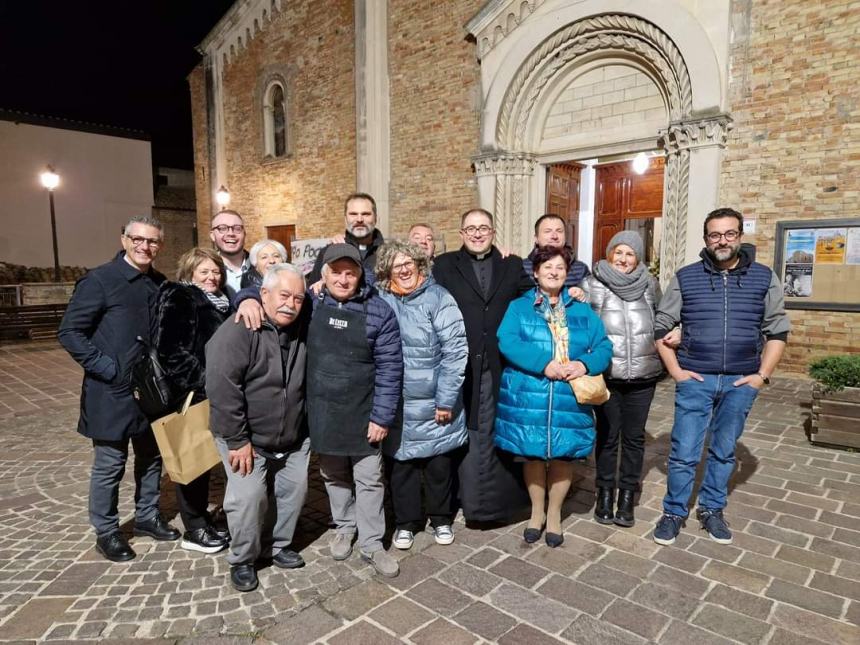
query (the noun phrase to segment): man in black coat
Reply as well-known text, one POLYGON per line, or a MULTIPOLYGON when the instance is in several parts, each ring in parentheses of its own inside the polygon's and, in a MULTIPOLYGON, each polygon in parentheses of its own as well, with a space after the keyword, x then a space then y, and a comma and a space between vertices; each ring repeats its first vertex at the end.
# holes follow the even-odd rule
MULTIPOLYGON (((352 193, 345 199, 344 206, 345 229, 343 240, 337 235, 332 241, 336 243, 346 243, 358 249, 366 283, 371 284, 376 280, 374 271, 377 250, 384 244, 384 239, 380 231, 376 229, 377 217, 377 207, 374 199, 369 193, 352 193)), ((313 268, 307 277, 308 284, 313 284, 321 280, 322 276, 323 258, 328 246, 319 251, 313 268)))
POLYGON ((495 409, 502 367, 496 333, 509 303, 521 293, 534 286, 523 273, 521 258, 513 255, 505 257, 493 246, 494 234, 492 214, 482 209, 471 209, 461 216, 461 237, 464 243, 460 250, 443 254, 436 258, 433 270, 434 278, 453 295, 463 315, 468 341, 469 355, 464 386, 464 397, 469 435, 468 450, 459 468, 459 498, 466 522, 498 522, 506 520, 513 512, 530 504, 522 481, 521 468, 505 454, 497 452, 494 445, 495 409))
POLYGON ((133 218, 124 226, 121 238, 123 249, 113 260, 90 271, 78 281, 58 333, 59 342, 84 369, 78 432, 92 440, 94 449, 89 501, 89 518, 97 536, 96 549, 112 562, 134 559, 135 553, 119 530, 118 494, 128 455, 128 444, 131 439, 135 454, 135 515, 134 534, 152 537, 158 540, 176 540, 180 533, 164 522, 158 510, 162 462, 149 422, 137 406, 130 389, 130 371, 143 346, 138 337, 151 344, 154 327, 153 314, 159 285, 166 279, 150 265, 163 244, 162 224, 154 218, 143 216, 133 218))

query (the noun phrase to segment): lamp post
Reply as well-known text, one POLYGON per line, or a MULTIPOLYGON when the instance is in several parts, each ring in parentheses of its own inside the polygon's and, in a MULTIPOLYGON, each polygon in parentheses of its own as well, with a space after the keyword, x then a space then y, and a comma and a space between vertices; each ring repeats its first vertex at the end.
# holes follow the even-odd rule
POLYGON ((217 191, 215 195, 216 202, 219 206, 219 210, 222 210, 228 206, 230 202, 231 198, 230 193, 223 184, 221 185, 217 191))
POLYGON ((54 199, 54 191, 60 183, 60 177, 55 171, 52 165, 48 165, 46 170, 40 174, 40 178, 42 185, 48 190, 49 196, 52 238, 53 248, 54 270, 54 282, 60 282, 60 267, 59 262, 55 212, 54 199))

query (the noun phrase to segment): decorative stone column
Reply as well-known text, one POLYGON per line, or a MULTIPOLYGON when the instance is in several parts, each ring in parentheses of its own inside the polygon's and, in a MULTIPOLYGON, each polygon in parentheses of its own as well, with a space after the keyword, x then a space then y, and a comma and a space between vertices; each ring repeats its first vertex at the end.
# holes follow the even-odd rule
POLYGON ((535 170, 538 164, 533 156, 527 153, 505 152, 498 152, 476 156, 473 160, 477 177, 480 205, 494 214, 495 238, 496 244, 517 252, 522 252, 524 243, 528 238, 528 223, 525 219, 526 206, 529 202, 535 170))
POLYGON ((705 215, 716 207, 718 198, 720 165, 722 151, 726 145, 728 133, 733 127, 732 118, 727 114, 719 114, 711 117, 673 122, 664 130, 660 131, 660 144, 666 155, 663 217, 664 225, 660 256, 660 282, 665 287, 679 267, 697 259, 702 246, 702 227, 705 215))

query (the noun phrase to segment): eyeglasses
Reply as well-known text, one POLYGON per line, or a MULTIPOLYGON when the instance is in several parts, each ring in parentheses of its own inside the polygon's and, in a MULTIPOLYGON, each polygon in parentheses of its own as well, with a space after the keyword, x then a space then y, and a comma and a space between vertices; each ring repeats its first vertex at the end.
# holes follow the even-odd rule
POLYGON ((231 226, 221 224, 223 225, 216 226, 211 229, 213 231, 217 231, 219 234, 223 235, 229 232, 240 233, 244 231, 244 226, 240 224, 231 226))
POLYGON ((157 248, 161 246, 162 240, 158 239, 148 238, 140 236, 136 236, 122 235, 131 242, 134 247, 142 246, 145 241, 149 247, 157 248))
POLYGON ((486 235, 492 232, 493 228, 487 225, 482 225, 480 226, 469 226, 461 229, 463 233, 469 236, 473 236, 477 234, 486 235))
POLYGON ((711 243, 717 243, 724 237, 727 242, 732 242, 739 238, 741 234, 739 230, 730 230, 723 233, 717 232, 711 232, 706 235, 706 239, 711 243))
POLYGON ((393 265, 392 268, 392 272, 397 273, 404 271, 409 271, 413 270, 416 266, 415 262, 411 260, 408 261, 401 264, 393 265))

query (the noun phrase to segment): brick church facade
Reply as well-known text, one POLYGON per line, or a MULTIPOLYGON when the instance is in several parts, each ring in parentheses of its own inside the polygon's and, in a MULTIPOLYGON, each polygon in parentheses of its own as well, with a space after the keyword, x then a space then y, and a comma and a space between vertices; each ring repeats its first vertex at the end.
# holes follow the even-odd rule
MULTIPOLYGON (((230 189, 232 207, 244 215, 252 241, 285 226, 295 239, 326 237, 342 230, 342 197, 357 189, 373 193, 380 207, 380 227, 386 236, 404 236, 411 222, 430 222, 450 249, 458 247, 458 215, 476 204, 494 212, 499 242, 518 253, 528 251, 533 220, 548 210, 564 214, 580 258, 590 263, 599 259, 607 238, 620 228, 636 228, 647 239, 650 261, 665 283, 679 266, 698 258, 704 214, 718 206, 735 206, 750 220, 745 238, 756 245, 758 260, 773 267, 782 239, 780 222, 847 220, 846 227, 857 226, 860 185, 860 92, 855 41, 860 15, 850 1, 763 0, 446 0, 238 0, 199 46, 204 59, 189 77, 193 113, 198 227, 205 232, 216 209, 214 195, 221 185, 230 189), (637 155, 648 162, 642 173, 629 170, 637 155)), ((782 367, 800 372, 814 355, 860 351, 860 315, 850 301, 811 308, 798 298, 790 313, 794 329, 782 367)), ((845 272, 821 269, 820 275, 851 276, 848 249, 845 272)), ((820 291, 835 291, 821 280, 820 291)))

